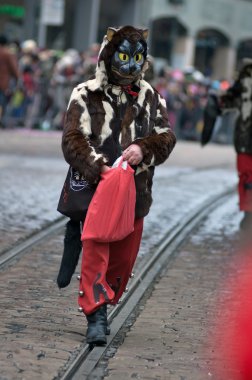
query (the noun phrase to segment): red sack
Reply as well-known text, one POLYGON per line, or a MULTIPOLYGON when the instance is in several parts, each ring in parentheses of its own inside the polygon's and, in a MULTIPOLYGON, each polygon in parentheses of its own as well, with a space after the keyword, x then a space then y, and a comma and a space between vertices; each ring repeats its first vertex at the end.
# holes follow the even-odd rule
POLYGON ((118 166, 112 168, 104 173, 101 174, 101 179, 89 206, 85 221, 81 239, 84 240, 91 239, 100 242, 111 242, 121 240, 130 234, 134 229, 134 228, 136 193, 134 177, 134 171, 127 162, 120 159, 118 166))

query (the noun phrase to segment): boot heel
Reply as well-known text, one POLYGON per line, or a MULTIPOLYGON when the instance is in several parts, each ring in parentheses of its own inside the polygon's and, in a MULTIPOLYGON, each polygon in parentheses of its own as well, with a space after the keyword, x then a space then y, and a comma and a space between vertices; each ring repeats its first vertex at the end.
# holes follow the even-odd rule
POLYGON ((101 335, 101 336, 96 335, 95 337, 87 337, 86 342, 91 346, 101 346, 107 344, 107 340, 105 335, 101 335))
POLYGON ((108 342, 107 341, 106 335, 109 335, 110 331, 110 328, 108 328, 107 323, 107 305, 103 305, 93 313, 89 315, 86 316, 88 323, 88 325, 86 337, 86 342, 90 345, 99 346, 104 345, 108 342))

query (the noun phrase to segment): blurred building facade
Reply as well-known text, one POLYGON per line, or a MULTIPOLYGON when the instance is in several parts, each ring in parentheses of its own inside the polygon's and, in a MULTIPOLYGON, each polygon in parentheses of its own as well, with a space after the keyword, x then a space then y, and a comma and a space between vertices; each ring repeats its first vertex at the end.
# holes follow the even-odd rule
POLYGON ((231 78, 234 71, 235 67, 239 66, 243 57, 252 57, 252 0, 159 0, 149 1, 141 0, 145 5, 144 10, 148 2, 149 24, 151 28, 151 49, 153 56, 158 56, 165 57, 170 62, 171 66, 180 68, 191 65, 194 66, 205 74, 217 79, 222 78, 231 78))
POLYGON ((150 30, 150 54, 162 61, 167 62, 171 67, 182 69, 188 66, 193 66, 212 78, 231 78, 235 69, 240 63, 243 57, 252 57, 252 0, 115 0, 0 0, 0 33, 5 33, 12 39, 34 39, 38 41, 40 47, 45 47, 57 49, 75 48, 81 51, 86 50, 93 42, 101 42, 102 37, 106 32, 107 26, 116 26, 127 24, 138 26, 147 26, 150 30))

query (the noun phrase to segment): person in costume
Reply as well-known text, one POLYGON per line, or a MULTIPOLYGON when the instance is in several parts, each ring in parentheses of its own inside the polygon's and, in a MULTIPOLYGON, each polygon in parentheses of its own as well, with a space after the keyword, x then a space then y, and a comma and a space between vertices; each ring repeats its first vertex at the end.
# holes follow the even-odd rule
POLYGON ((244 212, 244 216, 241 222, 241 229, 252 231, 252 59, 243 59, 243 65, 237 79, 233 85, 220 99, 220 107, 223 113, 236 108, 239 112, 234 133, 234 145, 237 155, 237 168, 239 179, 238 187, 239 199, 239 204, 240 210, 244 212))
MULTIPOLYGON (((152 201, 152 184, 155 166, 164 162, 169 156, 175 145, 176 139, 170 127, 165 101, 152 86, 143 79, 144 74, 148 67, 147 54, 147 41, 148 30, 127 26, 108 29, 100 49, 95 77, 79 85, 73 90, 66 113, 62 141, 62 148, 65 159, 90 185, 96 185, 99 181, 101 173, 109 170, 117 158, 121 156, 131 165, 135 172, 136 198, 134 231, 123 240, 109 243, 99 243, 91 241, 84 241, 78 301, 81 310, 86 316, 88 324, 87 333, 87 343, 96 345, 105 344, 108 332, 107 319, 107 304, 116 304, 124 292, 139 250, 142 234, 144 217, 148 214, 152 201)), ((82 246, 81 239, 80 221, 70 220, 66 226, 63 256, 57 280, 58 285, 61 289, 69 284, 77 264, 82 246)))
POLYGON ((222 115, 225 113, 236 110, 238 111, 238 116, 235 123, 234 136, 234 145, 237 156, 237 169, 239 178, 238 189, 240 210, 244 212, 244 216, 240 224, 241 229, 247 231, 252 231, 252 59, 244 58, 242 67, 239 72, 237 80, 234 83, 224 94, 213 94, 209 96, 209 100, 205 110, 204 127, 202 134, 202 145, 205 145, 211 138, 217 116, 222 115))

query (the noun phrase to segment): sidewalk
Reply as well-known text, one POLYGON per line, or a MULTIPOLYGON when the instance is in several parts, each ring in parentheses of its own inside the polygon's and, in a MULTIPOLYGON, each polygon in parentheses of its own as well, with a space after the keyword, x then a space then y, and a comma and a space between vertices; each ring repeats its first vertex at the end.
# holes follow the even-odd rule
POLYGON ((61 150, 61 141, 62 131, 46 131, 27 129, 23 128, 21 129, 0 129, 0 150, 1 154, 11 154, 28 156, 43 157, 60 158, 64 160, 61 150))

